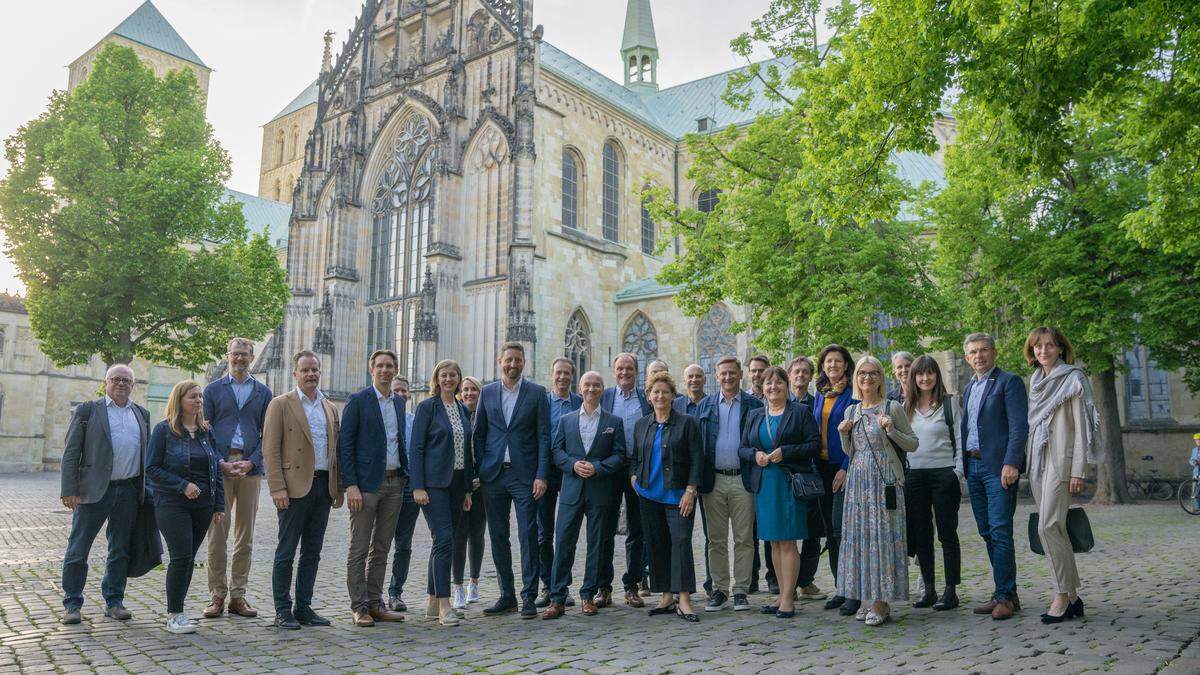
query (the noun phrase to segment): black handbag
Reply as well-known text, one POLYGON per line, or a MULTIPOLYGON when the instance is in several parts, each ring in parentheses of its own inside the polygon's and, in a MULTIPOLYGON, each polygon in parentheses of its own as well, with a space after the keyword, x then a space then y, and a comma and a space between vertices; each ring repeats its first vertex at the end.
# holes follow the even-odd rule
POLYGON ((816 472, 789 472, 791 490, 794 497, 798 500, 808 502, 817 500, 825 495, 825 489, 821 478, 816 472))
MULTIPOLYGON (((1090 526, 1090 522, 1082 506, 1073 506, 1068 509, 1066 521, 1067 531, 1074 553, 1088 553, 1094 548, 1094 537, 1090 526)), ((1035 511, 1029 515, 1028 533, 1030 549, 1034 554, 1045 555, 1044 548, 1038 533, 1039 525, 1039 513, 1035 511)))

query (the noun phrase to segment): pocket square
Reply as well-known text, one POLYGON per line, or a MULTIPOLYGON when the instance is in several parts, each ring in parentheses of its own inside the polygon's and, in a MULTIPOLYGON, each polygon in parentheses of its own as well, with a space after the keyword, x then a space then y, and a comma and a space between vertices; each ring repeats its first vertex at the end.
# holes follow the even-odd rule
POLYGON ((614 431, 615 431, 613 427, 607 427, 603 432, 603 434, 610 435, 614 433, 614 431))

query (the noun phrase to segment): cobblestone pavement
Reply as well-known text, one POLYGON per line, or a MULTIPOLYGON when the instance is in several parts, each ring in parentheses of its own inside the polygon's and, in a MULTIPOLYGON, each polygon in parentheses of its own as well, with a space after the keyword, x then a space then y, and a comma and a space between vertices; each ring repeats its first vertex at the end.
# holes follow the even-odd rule
MULTIPOLYGON (((545 670, 689 672, 903 672, 924 671, 996 673, 1034 670, 1073 673, 1085 671, 1200 673, 1200 517, 1188 516, 1173 503, 1089 509, 1098 547, 1080 560, 1088 619, 1046 628, 1037 621, 1049 598, 1049 566, 1028 551, 1022 528, 1018 528, 1019 581, 1025 610, 1006 623, 972 615, 968 607, 986 599, 992 585, 984 551, 966 503, 959 514, 964 563, 963 608, 945 614, 896 605, 893 622, 876 629, 822 610, 819 603, 803 603, 796 619, 785 622, 755 612, 703 614, 698 626, 617 605, 586 618, 574 607, 559 621, 523 621, 513 615, 485 619, 480 609, 497 594, 490 556, 485 557, 482 603, 470 607, 467 620, 458 628, 443 628, 410 610, 408 622, 358 630, 350 625, 344 580, 349 521, 343 508, 332 515, 317 588, 316 609, 336 621, 333 627, 282 633, 270 627, 270 565, 276 533, 275 516, 264 493, 257 526, 249 598, 263 613, 259 619, 202 619, 197 633, 178 637, 164 632, 164 574, 160 569, 130 582, 126 603, 135 618, 127 624, 103 618, 99 604, 103 535, 94 546, 82 626, 61 626, 60 566, 71 515, 57 501, 58 474, 0 475, 0 672, 299 672, 417 670, 512 672, 545 670)), ((418 527, 407 599, 420 610, 430 538, 422 519, 418 527)), ((204 570, 197 571, 186 607, 197 618, 207 600, 204 570)), ((817 584, 827 589, 833 584, 824 562, 817 584)), ((1016 522, 1024 523, 1032 504, 1021 503, 1016 522)))

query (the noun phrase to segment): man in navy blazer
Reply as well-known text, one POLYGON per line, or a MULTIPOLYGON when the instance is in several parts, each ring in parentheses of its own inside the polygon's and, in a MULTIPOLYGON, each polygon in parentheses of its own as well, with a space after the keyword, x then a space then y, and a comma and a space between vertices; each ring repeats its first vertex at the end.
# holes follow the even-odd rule
POLYGON ((389 551, 402 505, 407 477, 407 459, 405 402, 391 391, 391 382, 397 371, 398 358, 391 350, 375 350, 368 361, 372 385, 351 396, 343 411, 338 441, 338 455, 342 483, 346 490, 346 502, 350 511, 350 549, 347 561, 347 583, 355 626, 371 627, 377 621, 402 621, 404 616, 381 605, 381 596, 389 551))
MULTIPOLYGON (((542 588, 535 603, 536 608, 547 607, 550 603, 555 534, 555 511, 564 473, 556 466, 552 456, 548 479, 547 493, 538 501, 538 523, 539 577, 542 588)), ((557 357, 552 365, 551 389, 546 393, 550 411, 551 448, 558 434, 559 422, 565 414, 578 410, 582 404, 582 396, 571 391, 575 375, 575 363, 564 357, 557 357)), ((568 595, 563 602, 569 606, 574 604, 568 595)))
POLYGON ((995 367, 996 353, 994 339, 984 332, 967 335, 964 341, 964 354, 975 375, 963 390, 961 436, 964 440, 964 466, 972 508, 979 532, 985 542, 992 567, 995 589, 991 600, 973 610, 977 614, 990 614, 994 620, 1008 619, 1020 608, 1016 590, 1016 569, 1013 524, 1019 477, 1025 469, 1025 448, 1028 431, 1028 400, 1024 383, 1019 377, 995 367))
POLYGON ((273 391, 250 375, 249 369, 254 357, 254 343, 248 339, 238 337, 230 340, 227 347, 228 375, 209 383, 203 391, 203 415, 210 425, 217 449, 223 459, 219 464, 223 479, 228 517, 210 525, 208 536, 208 584, 211 602, 203 614, 207 619, 222 615, 227 595, 230 613, 249 618, 257 616, 257 611, 244 599, 251 561, 253 536, 263 471, 262 438, 266 409, 273 397, 273 391), (227 578, 227 541, 231 524, 234 534, 234 549, 227 578))
POLYGON ((481 392, 476 415, 473 439, 477 472, 481 482, 493 558, 500 584, 501 596, 493 606, 485 609, 484 614, 493 615, 511 611, 517 608, 509 535, 511 507, 515 504, 522 570, 521 617, 527 619, 537 617, 535 598, 537 594, 539 560, 537 546, 537 501, 546 493, 550 464, 550 409, 545 388, 522 377, 525 361, 524 347, 517 341, 502 345, 498 361, 503 378, 485 386, 481 392))
MULTIPOLYGON (((597 607, 610 606, 614 576, 615 538, 619 523, 621 500, 625 498, 626 524, 626 571, 622 579, 626 604, 636 608, 645 607, 639 593, 639 586, 646 577, 647 556, 643 535, 638 496, 628 481, 612 481, 613 498, 608 507, 603 540, 597 607)), ((634 425, 637 421, 652 412, 652 408, 643 390, 637 387, 638 360, 634 354, 620 353, 613 359, 613 368, 616 386, 605 389, 601 401, 601 409, 622 419, 626 448, 633 448, 634 425)))
POLYGON ((553 457, 555 466, 563 473, 556 534, 557 546, 554 558, 550 604, 542 619, 556 619, 565 611, 579 530, 585 515, 587 519, 587 549, 584 582, 579 591, 584 615, 595 615, 598 610, 594 600, 598 585, 605 519, 608 505, 613 496, 611 483, 615 479, 624 482, 625 450, 625 437, 622 420, 600 408, 600 399, 604 388, 602 377, 596 372, 590 371, 581 377, 578 387, 583 394, 581 410, 564 415, 555 434, 553 457))

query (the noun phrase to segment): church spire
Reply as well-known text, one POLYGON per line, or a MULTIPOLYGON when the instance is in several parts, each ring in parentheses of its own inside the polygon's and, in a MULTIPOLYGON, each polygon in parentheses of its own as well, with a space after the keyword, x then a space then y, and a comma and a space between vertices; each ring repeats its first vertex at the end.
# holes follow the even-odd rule
POLYGON ((321 72, 324 73, 329 72, 332 68, 332 45, 334 34, 332 30, 327 30, 324 35, 324 49, 322 59, 322 65, 321 72))
POLYGON ((626 87, 636 90, 656 91, 658 87, 657 78, 658 50, 651 8, 650 0, 628 0, 621 50, 626 87))

